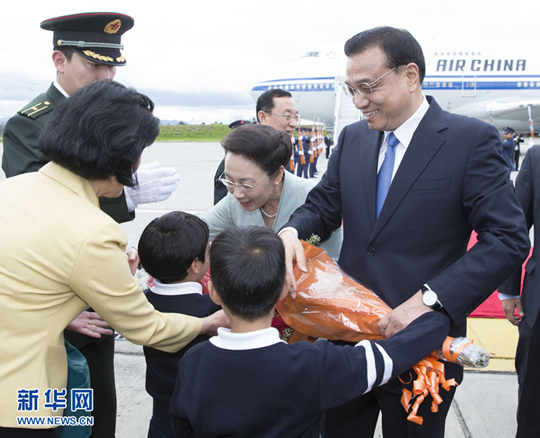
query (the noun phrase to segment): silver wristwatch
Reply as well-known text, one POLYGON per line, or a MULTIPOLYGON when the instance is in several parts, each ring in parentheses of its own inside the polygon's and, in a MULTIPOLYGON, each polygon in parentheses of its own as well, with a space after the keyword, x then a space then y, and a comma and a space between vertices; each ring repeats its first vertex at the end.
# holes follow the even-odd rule
POLYGON ((426 283, 421 289, 422 295, 422 299, 424 304, 434 310, 438 310, 442 307, 437 295, 426 283))

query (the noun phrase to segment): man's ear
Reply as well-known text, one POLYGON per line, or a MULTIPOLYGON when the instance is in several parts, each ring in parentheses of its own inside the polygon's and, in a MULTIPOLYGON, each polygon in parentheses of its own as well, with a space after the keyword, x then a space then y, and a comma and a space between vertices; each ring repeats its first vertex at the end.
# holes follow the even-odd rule
POLYGON ((216 304, 221 306, 222 304, 222 302, 213 285, 213 283, 210 279, 207 284, 208 293, 212 301, 216 304))
POLYGON ((62 73, 62 75, 65 71, 65 65, 66 65, 68 61, 65 55, 61 51, 57 50, 55 50, 52 55, 52 59, 56 69, 58 73, 62 73))
POLYGON ((262 123, 267 120, 268 115, 267 113, 263 111, 259 111, 257 115, 257 117, 260 123, 262 123))
POLYGON ((416 91, 417 87, 421 87, 420 78, 419 68, 416 64, 411 62, 405 66, 405 74, 411 91, 416 91))

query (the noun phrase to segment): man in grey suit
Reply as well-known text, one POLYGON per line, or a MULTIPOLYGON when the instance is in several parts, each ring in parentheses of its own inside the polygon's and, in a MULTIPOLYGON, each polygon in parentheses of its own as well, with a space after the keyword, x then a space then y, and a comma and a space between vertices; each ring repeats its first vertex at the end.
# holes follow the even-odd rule
MULTIPOLYGON (((285 244, 290 268, 295 257, 300 267, 305 264, 303 250, 296 236, 305 240, 313 233, 324 239, 343 222, 344 236, 339 262, 344 271, 375 291, 394 310, 379 321, 379 332, 387 338, 406 327, 412 320, 429 311, 446 312, 451 320, 450 336, 465 335, 466 317, 502 283, 522 262, 527 255, 528 241, 525 221, 504 161, 498 151, 502 146, 495 127, 478 120, 448 113, 442 110, 432 97, 423 95, 421 87, 425 73, 425 62, 421 47, 408 31, 389 27, 380 27, 359 33, 346 43, 347 73, 344 89, 364 115, 365 120, 344 127, 321 182, 309 193, 305 204, 296 211, 280 233, 285 244), (467 244, 474 229, 480 238, 474 248, 467 252, 467 244)), ((325 437, 344 437, 373 436, 378 415, 381 410, 384 437, 413 437, 438 438, 444 436, 445 421, 454 393, 443 391, 443 401, 436 414, 430 411, 430 401, 422 403, 417 414, 424 418, 421 426, 410 421, 400 402, 403 383, 396 379, 347 405, 328 411, 325 437)), ((447 377, 462 381, 463 370, 455 364, 445 364, 447 377)), ((410 382, 409 372, 401 377, 404 382, 410 382)))

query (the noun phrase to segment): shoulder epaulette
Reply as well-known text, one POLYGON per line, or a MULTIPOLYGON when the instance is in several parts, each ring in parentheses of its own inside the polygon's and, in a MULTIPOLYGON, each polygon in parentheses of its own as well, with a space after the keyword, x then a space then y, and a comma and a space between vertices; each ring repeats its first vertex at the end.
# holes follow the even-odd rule
POLYGON ((50 111, 54 108, 54 104, 48 100, 41 100, 37 102, 32 102, 22 109, 18 111, 18 113, 29 118, 33 119, 41 115, 50 111))

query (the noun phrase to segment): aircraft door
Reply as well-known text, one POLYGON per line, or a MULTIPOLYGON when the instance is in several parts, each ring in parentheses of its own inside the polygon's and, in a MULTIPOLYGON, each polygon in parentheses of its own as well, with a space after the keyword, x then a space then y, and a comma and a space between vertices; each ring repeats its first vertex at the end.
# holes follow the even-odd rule
POLYGON ((462 76, 462 97, 476 97, 476 76, 462 76))

